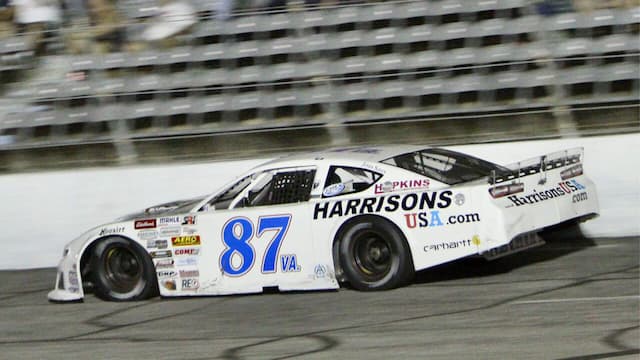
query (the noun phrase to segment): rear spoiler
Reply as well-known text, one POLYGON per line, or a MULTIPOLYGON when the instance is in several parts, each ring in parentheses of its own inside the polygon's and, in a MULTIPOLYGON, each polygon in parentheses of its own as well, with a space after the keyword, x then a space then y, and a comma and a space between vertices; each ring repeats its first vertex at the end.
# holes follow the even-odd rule
MULTIPOLYGON (((563 167, 571 166, 561 172, 561 178, 564 180, 583 174, 582 163, 584 152, 583 147, 578 147, 548 154, 507 165, 504 170, 493 170, 490 175, 488 181, 493 186, 489 191, 494 198, 505 196, 513 193, 522 191, 521 186, 523 186, 519 179, 528 176, 563 167), (498 186, 498 185, 507 182, 511 183, 498 186)), ((540 179, 541 184, 546 182, 546 177, 540 179)))

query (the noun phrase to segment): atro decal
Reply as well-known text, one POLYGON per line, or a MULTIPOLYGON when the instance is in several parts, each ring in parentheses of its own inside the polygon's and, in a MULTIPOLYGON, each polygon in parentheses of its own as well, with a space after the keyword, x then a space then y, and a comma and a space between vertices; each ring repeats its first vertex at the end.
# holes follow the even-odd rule
POLYGON ((425 190, 429 188, 430 182, 428 179, 419 179, 415 180, 387 181, 379 184, 375 184, 374 191, 376 194, 408 190, 417 190, 421 189, 425 190))
POLYGON ((433 192, 413 193, 401 195, 394 195, 374 197, 369 198, 344 200, 333 202, 329 201, 315 204, 314 213, 314 220, 320 218, 324 219, 328 218, 371 213, 379 213, 383 211, 390 212, 394 212, 400 210, 406 211, 431 209, 438 208, 448 208, 452 202, 452 192, 449 190, 439 192, 433 192))
POLYGON ((566 195, 586 189, 586 187, 576 181, 575 179, 560 182, 555 188, 539 191, 534 190, 533 194, 520 196, 514 195, 508 196, 508 199, 516 206, 520 206, 542 202, 566 195))
POLYGON ((480 217, 478 213, 474 213, 446 216, 444 216, 446 222, 441 218, 439 210, 433 210, 429 212, 421 212, 404 214, 406 224, 408 228, 414 228, 418 227, 422 228, 427 227, 435 227, 439 226, 469 223, 480 222, 480 217))
POLYGON ((172 237, 171 240, 173 246, 194 246, 199 245, 201 244, 200 237, 199 235, 191 235, 187 236, 184 236, 172 237))
POLYGON ((200 251, 200 249, 198 248, 186 248, 182 249, 178 249, 174 250, 174 254, 177 256, 187 256, 198 255, 200 251))
POLYGON ((107 235, 116 234, 124 232, 125 229, 124 226, 119 226, 121 227, 108 228, 104 228, 100 231, 99 236, 103 236, 107 235))
POLYGON ((134 226, 135 230, 142 229, 156 228, 156 219, 146 219, 144 220, 137 220, 134 222, 134 226))

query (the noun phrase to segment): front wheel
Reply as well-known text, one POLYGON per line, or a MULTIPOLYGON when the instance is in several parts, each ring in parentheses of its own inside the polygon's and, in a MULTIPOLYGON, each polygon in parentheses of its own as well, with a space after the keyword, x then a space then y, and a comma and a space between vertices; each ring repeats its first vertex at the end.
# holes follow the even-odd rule
POLYGON ((116 301, 123 301, 142 300, 158 295, 158 290, 154 266, 150 257, 136 244, 123 238, 117 237, 111 237, 102 240, 96 245, 93 252, 91 268, 93 275, 96 296, 105 300, 116 301))
POLYGON ((355 288, 362 291, 391 289, 405 284, 411 280, 414 274, 414 270, 409 248, 403 235, 394 225, 384 219, 372 216, 364 216, 355 220, 342 231, 339 240, 339 255, 342 268, 349 283, 355 288))

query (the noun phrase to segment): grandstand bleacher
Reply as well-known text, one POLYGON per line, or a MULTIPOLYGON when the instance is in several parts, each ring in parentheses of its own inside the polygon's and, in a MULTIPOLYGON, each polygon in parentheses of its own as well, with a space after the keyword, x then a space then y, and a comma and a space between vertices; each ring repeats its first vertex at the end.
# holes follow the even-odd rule
MULTIPOLYGON (((225 22, 204 15, 189 33, 180 35, 179 45, 171 48, 101 54, 70 55, 63 52, 44 56, 55 60, 58 78, 45 80, 33 78, 6 84, 0 89, 3 100, 14 105, 10 111, 0 112, 0 135, 10 140, 0 141, 0 150, 81 143, 89 141, 121 141, 123 130, 128 140, 189 134, 214 134, 302 126, 337 127, 398 118, 428 118, 436 116, 536 109, 572 108, 591 103, 638 105, 640 94, 640 6, 543 15, 537 12, 533 2, 523 0, 443 1, 402 1, 329 7, 301 11, 240 13, 225 22)), ((34 55, 16 38, 0 40, 0 56, 10 59, 1 71, 19 71, 44 61, 30 58, 34 55)), ((132 27, 138 25, 134 20, 145 15, 150 2, 128 1, 121 6, 132 27)), ((200 11, 211 11, 204 2, 193 2, 200 11)))

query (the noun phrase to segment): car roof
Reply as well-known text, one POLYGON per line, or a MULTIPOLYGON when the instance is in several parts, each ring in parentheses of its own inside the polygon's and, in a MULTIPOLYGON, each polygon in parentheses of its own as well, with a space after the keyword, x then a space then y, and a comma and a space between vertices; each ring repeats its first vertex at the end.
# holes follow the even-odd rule
POLYGON ((361 146, 332 148, 325 150, 295 154, 281 157, 261 165, 258 167, 283 165, 293 163, 307 162, 311 164, 323 161, 332 163, 335 162, 352 161, 365 162, 380 162, 386 159, 399 155, 429 148, 428 146, 420 145, 370 145, 368 146, 361 146))

